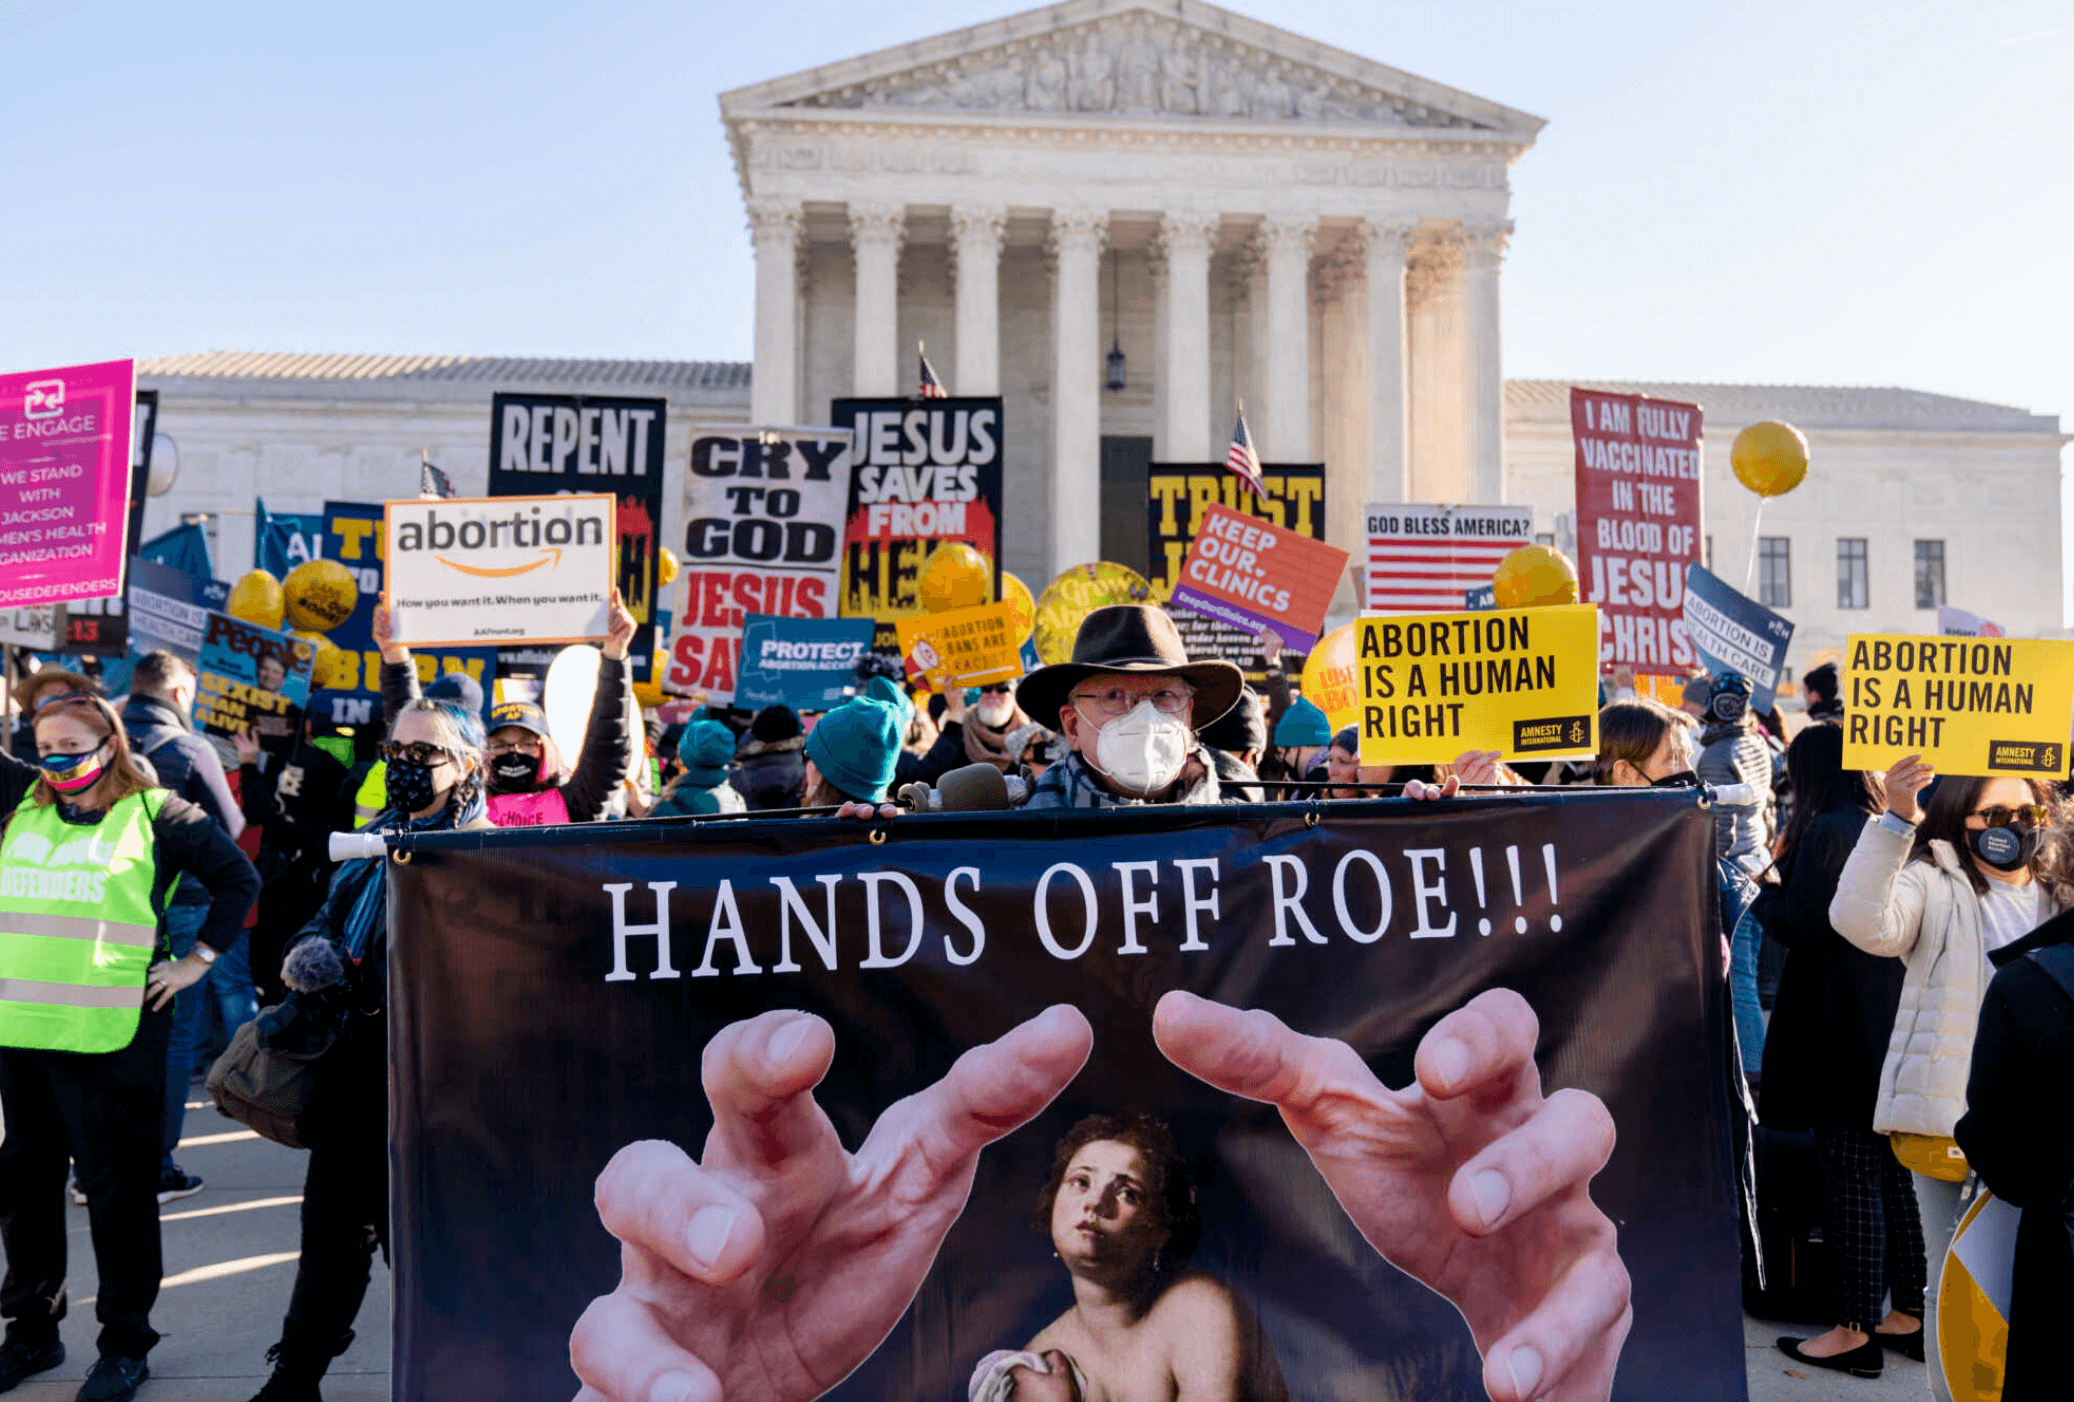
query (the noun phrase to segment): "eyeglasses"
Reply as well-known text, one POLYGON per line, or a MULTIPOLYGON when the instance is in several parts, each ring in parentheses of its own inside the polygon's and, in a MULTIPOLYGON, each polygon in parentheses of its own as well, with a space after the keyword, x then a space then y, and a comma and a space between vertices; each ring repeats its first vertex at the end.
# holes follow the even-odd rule
POLYGON ((1190 708, 1194 692, 1192 687, 1169 684, 1148 693, 1142 693, 1120 685, 1072 694, 1070 700, 1085 714, 1106 720, 1122 716, 1148 699, 1158 711, 1171 716, 1184 715, 1190 708))
POLYGON ((446 760, 460 761, 460 757, 456 752, 446 747, 423 742, 400 743, 392 740, 384 742, 380 748, 381 757, 388 762, 410 763, 431 768, 446 760))
POLYGON ((544 751, 540 738, 529 734, 513 740, 504 740, 490 739, 485 746, 485 756, 494 758, 511 753, 521 753, 537 757, 544 751))
POLYGON ((1968 816, 1981 816, 1989 828, 2014 825, 2032 828, 2045 826, 2049 818, 2048 808, 2039 804, 2012 806, 1995 805, 1975 810, 1968 816))

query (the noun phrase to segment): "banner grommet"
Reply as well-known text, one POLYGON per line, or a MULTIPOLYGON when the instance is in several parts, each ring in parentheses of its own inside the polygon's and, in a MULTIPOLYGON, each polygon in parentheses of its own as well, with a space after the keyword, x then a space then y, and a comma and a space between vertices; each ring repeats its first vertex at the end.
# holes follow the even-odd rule
POLYGON ((869 840, 872 845, 883 845, 886 840, 886 831, 882 828, 874 828, 869 835, 869 840))
POLYGON ((397 865, 408 865, 412 854, 406 850, 396 850, 391 852, 390 859, 397 865))

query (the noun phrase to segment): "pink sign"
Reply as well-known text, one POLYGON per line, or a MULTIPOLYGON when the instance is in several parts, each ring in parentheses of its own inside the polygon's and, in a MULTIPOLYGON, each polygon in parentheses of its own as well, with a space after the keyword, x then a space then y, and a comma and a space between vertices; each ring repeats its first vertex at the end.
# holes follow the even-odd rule
POLYGON ((0 376, 0 607, 112 597, 122 592, 131 468, 134 362, 119 361, 0 376))

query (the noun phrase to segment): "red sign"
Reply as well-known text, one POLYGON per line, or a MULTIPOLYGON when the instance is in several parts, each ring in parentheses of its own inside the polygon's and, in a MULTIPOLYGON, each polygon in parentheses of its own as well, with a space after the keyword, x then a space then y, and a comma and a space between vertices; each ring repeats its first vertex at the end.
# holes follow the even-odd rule
POLYGON ((1170 606, 1186 608, 1255 633, 1270 628, 1293 650, 1306 651, 1315 643, 1350 553, 1324 542, 1216 504, 1207 504, 1170 598, 1170 606))
POLYGON ((1644 674, 1682 675, 1700 665, 1682 620, 1686 566, 1701 563, 1701 409, 1695 405, 1575 388, 1569 392, 1575 450, 1578 562, 1584 601, 1600 606, 1601 668, 1625 667, 1644 674))

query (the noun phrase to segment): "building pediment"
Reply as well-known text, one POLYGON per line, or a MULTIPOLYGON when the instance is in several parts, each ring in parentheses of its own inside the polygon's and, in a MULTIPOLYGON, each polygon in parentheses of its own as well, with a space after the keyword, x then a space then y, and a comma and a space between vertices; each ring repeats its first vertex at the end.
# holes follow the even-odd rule
POLYGON ((1440 130, 1529 142, 1543 123, 1538 119, 1195 0, 1073 0, 1020 14, 722 95, 727 119, 841 112, 1104 121, 1139 119, 1288 128, 1301 125, 1440 130))

